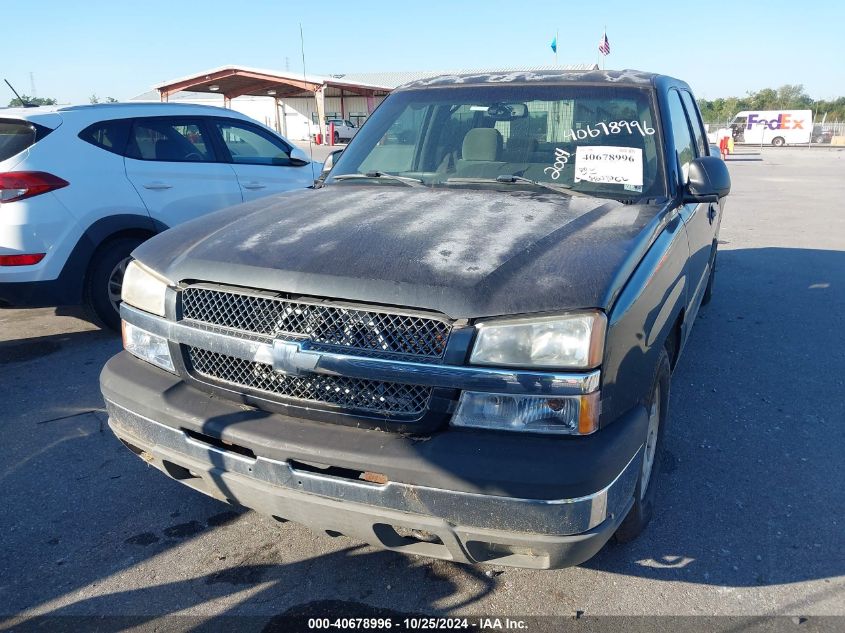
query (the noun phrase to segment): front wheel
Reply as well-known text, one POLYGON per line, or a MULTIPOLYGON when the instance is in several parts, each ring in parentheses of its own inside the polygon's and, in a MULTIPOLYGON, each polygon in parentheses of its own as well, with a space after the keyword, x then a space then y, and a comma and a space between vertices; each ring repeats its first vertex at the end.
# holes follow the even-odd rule
POLYGON ((94 321, 116 331, 120 329, 119 307, 124 273, 131 258, 130 253, 144 241, 137 238, 120 238, 101 245, 94 254, 86 276, 84 291, 84 303, 86 310, 94 321))
POLYGON ((333 138, 334 144, 338 144, 340 140, 340 137, 338 132, 335 132, 333 138))
POLYGON ((665 426, 668 415, 668 408, 671 370, 667 350, 662 347, 659 358, 648 405, 648 422, 646 434, 643 442, 641 467, 634 493, 634 504, 615 534, 616 541, 623 543, 633 540, 644 530, 653 516, 657 474, 660 466, 665 426))
POLYGON ((772 145, 776 147, 781 147, 785 145, 785 141, 784 138, 780 137, 775 137, 772 141, 772 145))

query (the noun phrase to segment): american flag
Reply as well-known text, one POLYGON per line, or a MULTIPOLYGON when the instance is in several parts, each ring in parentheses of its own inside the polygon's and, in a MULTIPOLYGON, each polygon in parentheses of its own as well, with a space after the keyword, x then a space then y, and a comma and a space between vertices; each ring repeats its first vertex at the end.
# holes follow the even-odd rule
POLYGON ((597 49, 605 56, 609 55, 610 51, 610 45, 606 33, 605 33, 597 49))

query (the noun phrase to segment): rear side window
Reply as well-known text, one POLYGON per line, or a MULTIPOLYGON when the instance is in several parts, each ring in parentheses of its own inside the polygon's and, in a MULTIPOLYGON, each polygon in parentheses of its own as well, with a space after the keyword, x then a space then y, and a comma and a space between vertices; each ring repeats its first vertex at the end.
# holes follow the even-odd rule
POLYGON ((202 123, 197 119, 155 118, 136 119, 131 132, 127 156, 138 159, 171 162, 211 162, 215 159, 210 141, 202 123))
POLYGON ((78 134, 79 138, 89 143, 107 151, 122 155, 125 153, 131 124, 131 120, 121 119, 98 122, 90 126, 78 134))
POLYGON ((33 145, 53 130, 24 120, 6 119, 0 119, 0 161, 5 161, 33 145))

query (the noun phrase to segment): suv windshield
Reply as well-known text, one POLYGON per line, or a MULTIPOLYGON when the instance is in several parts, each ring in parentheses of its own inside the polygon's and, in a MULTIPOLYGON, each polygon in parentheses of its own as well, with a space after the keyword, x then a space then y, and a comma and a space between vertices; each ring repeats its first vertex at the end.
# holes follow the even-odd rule
POLYGON ((533 186, 530 181, 555 185, 554 189, 611 197, 654 196, 665 195, 665 178, 651 91, 632 87, 577 85, 473 86, 400 91, 390 96, 376 111, 338 160, 328 181, 352 185, 366 183, 401 187, 401 182, 384 175, 410 177, 430 186, 490 187, 533 186))

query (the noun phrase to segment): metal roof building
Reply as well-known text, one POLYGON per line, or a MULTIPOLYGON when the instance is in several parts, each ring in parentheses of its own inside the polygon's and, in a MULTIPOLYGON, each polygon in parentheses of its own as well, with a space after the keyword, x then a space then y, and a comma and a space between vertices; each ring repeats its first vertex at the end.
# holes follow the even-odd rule
MULTIPOLYGON (((443 71, 411 71, 356 73, 324 75, 303 74, 230 65, 167 81, 154 87, 152 91, 136 96, 133 100, 178 101, 218 105, 240 111, 261 121, 292 139, 305 139, 318 130, 326 137, 325 122, 327 118, 347 119, 358 124, 362 123, 389 92, 402 84, 446 74, 498 72, 503 69, 470 69, 443 71)), ((510 68, 506 71, 530 72, 558 70, 565 71, 588 71, 598 69, 596 64, 568 65, 510 68)))

